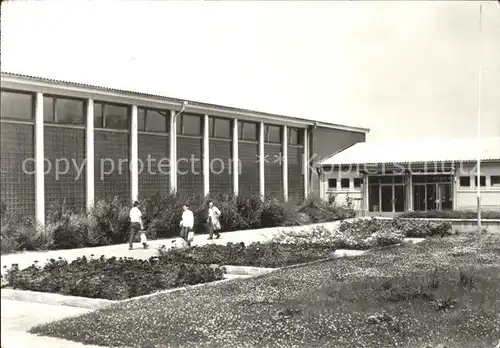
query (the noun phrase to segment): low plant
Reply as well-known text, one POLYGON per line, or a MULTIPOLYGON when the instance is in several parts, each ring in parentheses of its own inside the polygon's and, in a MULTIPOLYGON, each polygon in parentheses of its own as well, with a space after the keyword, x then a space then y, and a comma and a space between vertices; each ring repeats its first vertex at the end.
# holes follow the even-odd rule
MULTIPOLYGON (((430 211, 415 211, 403 213, 398 217, 411 218, 429 218, 452 219, 477 219, 477 211, 473 210, 462 210, 442 211, 438 211, 432 210, 430 211)), ((481 210, 481 219, 500 219, 500 211, 496 210, 481 210)))
POLYGON ((131 258, 111 258, 107 259, 103 256, 99 258, 90 258, 82 257, 70 263, 63 259, 56 260, 52 259, 41 268, 37 263, 21 271, 16 264, 8 269, 6 278, 9 285, 15 289, 55 293, 92 298, 100 298, 114 300, 119 300, 148 294, 161 290, 215 281, 223 279, 224 269, 220 267, 189 263, 170 263, 164 258, 153 257, 148 260, 139 260, 131 258))
POLYGON ((320 245, 299 245, 275 243, 257 243, 246 245, 243 243, 227 243, 227 245, 219 245, 211 244, 203 246, 196 246, 180 249, 168 249, 164 246, 158 249, 159 258, 164 262, 169 263, 183 262, 181 263, 206 264, 233 265, 243 266, 266 267, 273 268, 309 262, 315 260, 327 258, 334 254, 335 249, 330 246, 320 245))

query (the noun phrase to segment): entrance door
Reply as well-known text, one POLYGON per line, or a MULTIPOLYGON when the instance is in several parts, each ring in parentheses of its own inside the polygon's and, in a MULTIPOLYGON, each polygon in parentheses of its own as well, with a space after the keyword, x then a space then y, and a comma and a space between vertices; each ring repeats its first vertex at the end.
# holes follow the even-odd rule
POLYGON ((388 186, 383 185, 382 187, 381 185, 381 207, 382 207, 381 211, 384 212, 393 212, 393 187, 392 185, 388 186))
POLYGON ((426 209, 426 189, 425 185, 414 185, 413 188, 413 209, 416 211, 425 211, 426 209))
POLYGON ((426 187, 427 190, 426 195, 426 201, 427 203, 426 210, 437 210, 438 196, 437 184, 432 183, 434 184, 427 184, 426 187))
POLYGON ((453 208, 453 196, 451 184, 447 183, 443 183, 441 184, 437 184, 438 192, 439 205, 438 209, 441 210, 452 210, 453 208))
POLYGON ((394 188, 394 211, 397 212, 404 212, 405 210, 406 194, 406 190, 405 186, 401 185, 395 185, 394 188))

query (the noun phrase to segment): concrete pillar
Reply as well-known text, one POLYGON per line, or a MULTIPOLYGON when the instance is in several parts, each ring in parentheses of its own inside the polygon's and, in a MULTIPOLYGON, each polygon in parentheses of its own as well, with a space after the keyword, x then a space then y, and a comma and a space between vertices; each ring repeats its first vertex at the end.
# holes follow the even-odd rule
POLYGON ((407 193, 408 191, 407 205, 407 209, 408 211, 412 211, 414 210, 413 203, 413 190, 412 175, 413 174, 409 173, 407 179, 408 177, 407 185, 408 183, 408 188, 407 193))
POLYGON ((306 127, 304 130, 304 145, 303 166, 304 188, 304 198, 308 199, 309 195, 309 147, 308 130, 306 127))
POLYGON ((43 93, 37 93, 35 99, 35 216, 37 223, 43 226, 45 223, 45 205, 44 182, 44 124, 43 101, 43 93))
POLYGON ((283 182, 283 198, 286 203, 288 200, 288 130, 287 126, 283 126, 283 130, 282 149, 283 147, 282 153, 283 159, 282 163, 283 169, 282 168, 283 182))
POLYGON ((137 105, 132 105, 131 110, 131 118, 130 141, 130 167, 131 197, 132 201, 136 201, 138 199, 139 191, 138 184, 139 180, 138 173, 138 110, 137 105))
POLYGON ((209 115, 204 115, 203 136, 203 164, 202 162, 203 170, 203 179, 204 195, 207 196, 210 191, 210 169, 209 146, 209 115))
POLYGON ((238 142, 239 138, 238 125, 238 120, 234 118, 233 122, 232 137, 232 164, 233 186, 233 191, 235 195, 238 195, 239 191, 239 152, 239 146, 238 142))
POLYGON ((264 122, 260 122, 259 137, 259 172, 260 194, 263 199, 265 196, 265 163, 266 159, 265 154, 264 139, 264 135, 265 131, 264 122))
POLYGON ((174 194, 177 190, 177 139, 176 135, 177 129, 176 125, 177 123, 176 114, 175 110, 171 110, 170 125, 170 133, 169 137, 170 143, 170 156, 169 160, 170 167, 169 165, 170 177, 170 191, 174 194))
POLYGON ((86 204, 87 212, 89 212, 94 205, 95 197, 95 163, 94 140, 94 99, 87 99, 86 118, 86 204))

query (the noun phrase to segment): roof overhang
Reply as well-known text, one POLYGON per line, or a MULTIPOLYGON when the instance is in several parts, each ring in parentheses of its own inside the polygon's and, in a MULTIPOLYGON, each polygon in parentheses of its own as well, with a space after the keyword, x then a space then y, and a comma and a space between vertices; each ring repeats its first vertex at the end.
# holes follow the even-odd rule
MULTIPOLYGON (((2 88, 51 94, 62 96, 81 98, 88 98, 119 103, 129 103, 147 107, 164 108, 177 111, 182 109, 185 100, 162 96, 84 84, 16 74, 5 72, 1 73, 2 88)), ((300 128, 305 128, 313 126, 363 133, 368 133, 370 129, 316 121, 275 114, 266 113, 218 105, 187 100, 186 112, 190 112, 215 116, 235 118, 257 122, 263 121, 274 124, 300 128)))

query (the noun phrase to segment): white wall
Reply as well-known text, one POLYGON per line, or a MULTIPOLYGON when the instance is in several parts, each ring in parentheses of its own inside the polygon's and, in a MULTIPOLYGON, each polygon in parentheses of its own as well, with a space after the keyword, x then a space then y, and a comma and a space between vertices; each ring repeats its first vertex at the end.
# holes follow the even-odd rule
POLYGON ((329 200, 329 197, 333 195, 335 196, 335 202, 338 204, 345 204, 347 196, 353 200, 354 209, 358 210, 362 210, 362 187, 354 187, 354 178, 360 178, 361 176, 354 170, 347 172, 340 172, 337 170, 332 170, 334 171, 324 173, 322 177, 323 177, 321 195, 322 199, 329 200), (328 179, 337 179, 337 188, 328 188, 328 179), (349 179, 349 188, 341 188, 341 178, 349 179))
MULTIPOLYGON (((457 168, 457 209, 477 209, 477 188, 475 187, 474 178, 477 172, 475 164, 463 165, 457 168), (459 176, 470 176, 471 186, 469 187, 459 187, 459 176)), ((481 206, 485 209, 491 209, 500 210, 500 187, 495 187, 491 186, 491 175, 500 175, 500 163, 481 163, 481 176, 486 176, 486 186, 480 187, 481 199, 481 206)))

